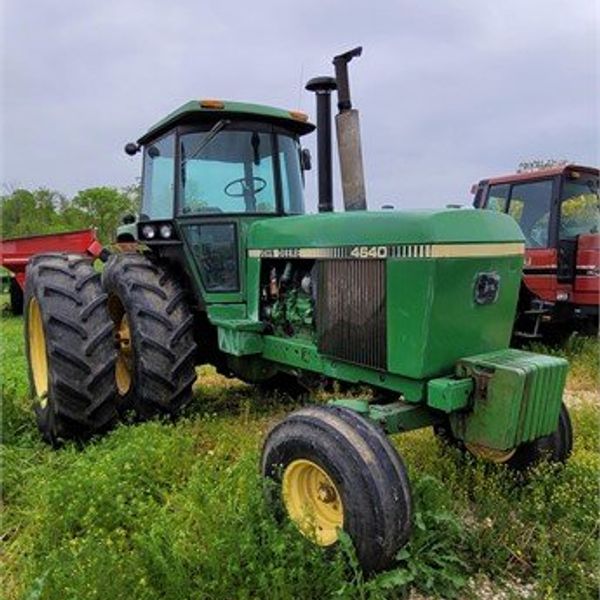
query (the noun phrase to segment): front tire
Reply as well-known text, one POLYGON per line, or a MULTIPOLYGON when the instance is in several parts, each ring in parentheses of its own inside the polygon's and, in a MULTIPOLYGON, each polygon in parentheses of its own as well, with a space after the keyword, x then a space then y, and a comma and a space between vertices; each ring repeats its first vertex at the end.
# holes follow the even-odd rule
POLYGON ((573 440, 573 432, 570 417, 567 409, 563 402, 561 409, 557 429, 551 434, 533 441, 522 444, 518 446, 515 452, 507 462, 508 466, 517 471, 523 471, 543 461, 554 463, 564 463, 568 458, 572 452, 573 440))
POLYGON ((162 415, 174 416, 192 399, 192 386, 196 378, 195 367, 196 346, 193 336, 193 318, 186 302, 186 295, 174 278, 143 254, 113 254, 106 264, 102 276, 102 285, 108 296, 108 306, 114 329, 115 342, 118 353, 116 372, 121 412, 132 409, 140 420, 162 415))
POLYGON ((320 546, 332 547, 339 541, 339 529, 345 530, 353 541, 359 562, 366 572, 376 572, 387 568, 393 563, 396 553, 407 542, 410 532, 412 505, 408 477, 402 461, 388 439, 371 423, 349 409, 337 407, 312 406, 294 412, 274 427, 264 443, 261 462, 262 475, 272 483, 266 487, 271 501, 279 512, 287 515, 304 535, 320 546))
POLYGON ((573 443, 573 432, 570 417, 567 409, 563 402, 560 412, 558 424, 556 430, 551 434, 535 440, 521 444, 513 450, 507 451, 494 451, 466 443, 458 439, 453 435, 449 421, 434 427, 434 434, 443 444, 469 452, 476 457, 501 464, 505 464, 510 468, 516 471, 524 471, 544 461, 555 463, 564 463, 571 454, 573 443))
POLYGON ((34 256, 27 267, 24 299, 25 309, 24 331, 29 380, 38 427, 45 441, 56 446, 63 440, 71 439, 85 441, 95 434, 106 431, 116 422, 117 416, 115 405, 116 392, 114 375, 116 355, 112 342, 112 329, 108 316, 106 295, 102 292, 99 274, 95 272, 89 259, 78 255, 55 254, 34 256))

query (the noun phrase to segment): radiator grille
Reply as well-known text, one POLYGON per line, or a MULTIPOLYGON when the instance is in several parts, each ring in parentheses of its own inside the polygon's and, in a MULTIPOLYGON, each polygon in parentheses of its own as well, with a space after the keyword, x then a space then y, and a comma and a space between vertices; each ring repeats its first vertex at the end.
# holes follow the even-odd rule
POLYGON ((318 262, 318 276, 316 321, 319 351, 324 354, 347 361, 379 369, 386 369, 385 260, 324 260, 318 262))

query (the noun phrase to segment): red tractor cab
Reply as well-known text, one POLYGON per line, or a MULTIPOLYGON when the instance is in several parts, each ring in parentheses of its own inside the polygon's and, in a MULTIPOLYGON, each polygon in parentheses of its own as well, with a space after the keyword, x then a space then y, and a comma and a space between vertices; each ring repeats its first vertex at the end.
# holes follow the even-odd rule
POLYGON ((569 164, 544 168, 528 169, 514 174, 482 180, 473 187, 475 208, 500 211, 510 214, 519 223, 526 240, 524 273, 514 333, 516 337, 534 339, 549 337, 558 332, 597 329, 600 298, 600 207, 598 191, 599 172, 596 168, 569 164))

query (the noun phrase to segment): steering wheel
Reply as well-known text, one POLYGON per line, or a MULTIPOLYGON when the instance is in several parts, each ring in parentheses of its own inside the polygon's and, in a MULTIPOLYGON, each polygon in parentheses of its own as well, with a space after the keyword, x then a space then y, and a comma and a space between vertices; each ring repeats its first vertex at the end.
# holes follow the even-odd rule
POLYGON ((232 181, 227 184, 224 189, 224 193, 228 196, 233 197, 244 197, 249 192, 254 195, 264 190, 267 185, 267 181, 261 177, 251 176, 252 186, 249 186, 247 178, 240 178, 232 181), (241 192, 236 194, 229 189, 238 184, 241 186, 241 192))

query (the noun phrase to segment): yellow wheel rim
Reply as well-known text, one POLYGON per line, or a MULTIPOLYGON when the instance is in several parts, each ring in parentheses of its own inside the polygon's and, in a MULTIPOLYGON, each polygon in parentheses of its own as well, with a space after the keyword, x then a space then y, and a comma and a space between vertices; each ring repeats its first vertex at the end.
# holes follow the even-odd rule
POLYGON ((36 298, 31 298, 28 307, 28 331, 29 357, 33 381, 36 395, 40 400, 42 408, 46 407, 49 384, 48 383, 48 363, 44 327, 40 307, 36 298))
POLYGON ((479 458, 500 464, 507 462, 515 453, 517 449, 505 450, 500 450, 494 449, 478 444, 465 443, 465 446, 470 453, 479 458))
POLYGON ((115 375, 117 388, 120 395, 124 395, 130 390, 132 382, 132 366, 133 362, 129 321, 127 315, 123 314, 120 319, 115 328, 115 339, 118 352, 115 375))
POLYGON ((311 461, 303 459, 299 459, 290 463, 285 470, 283 476, 282 488, 284 504, 291 520, 296 524, 302 534, 311 539, 321 546, 328 546, 335 543, 338 539, 338 530, 343 527, 343 506, 340 494, 332 480, 323 469, 311 461))

